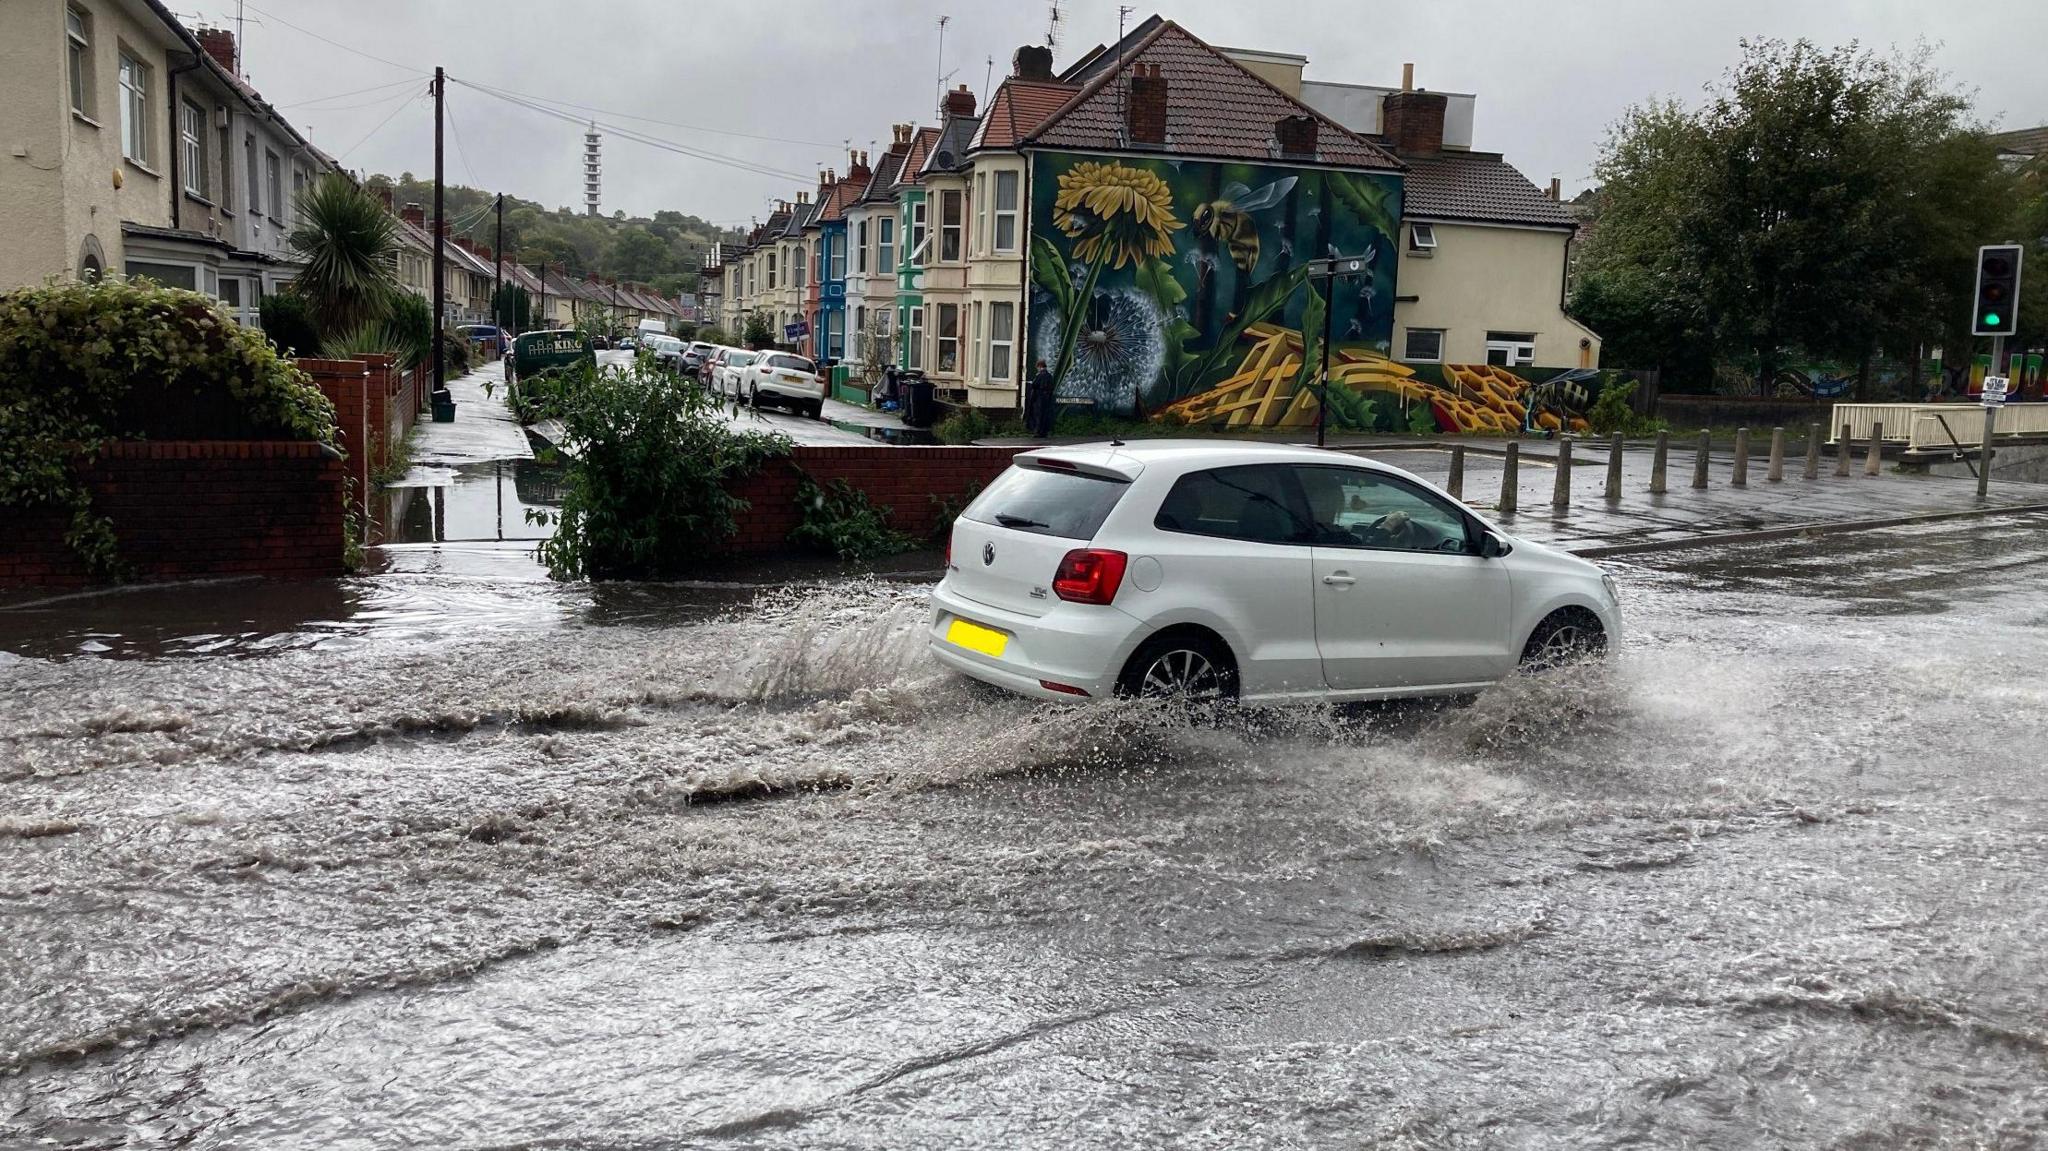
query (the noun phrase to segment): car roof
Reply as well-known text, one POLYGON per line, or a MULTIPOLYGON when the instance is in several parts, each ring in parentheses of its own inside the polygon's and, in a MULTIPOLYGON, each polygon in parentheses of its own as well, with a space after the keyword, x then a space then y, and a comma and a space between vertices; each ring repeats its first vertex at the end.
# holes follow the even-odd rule
POLYGON ((1131 476, 1154 467, 1170 475, 1217 467, 1278 463, 1364 466, 1414 479, 1412 473, 1372 458, 1305 445, 1217 439, 1163 438, 1050 446, 1019 453, 1018 461, 1064 460, 1131 476))

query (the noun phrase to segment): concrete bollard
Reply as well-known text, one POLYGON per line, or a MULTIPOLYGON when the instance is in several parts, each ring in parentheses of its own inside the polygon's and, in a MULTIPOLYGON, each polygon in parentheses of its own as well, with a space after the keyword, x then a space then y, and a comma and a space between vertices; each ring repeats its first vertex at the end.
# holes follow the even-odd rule
POLYGON ((1837 438, 1836 466, 1834 474, 1838 477, 1846 477, 1850 475, 1851 436, 1849 425, 1844 423, 1837 438))
POLYGON ((1705 489, 1708 485, 1709 456, 1711 445, 1711 431, 1702 429, 1697 444, 1692 483, 1694 489, 1705 489))
POLYGON ((1807 446, 1803 477, 1807 480, 1814 480, 1818 478, 1822 436, 1822 427, 1818 424, 1810 424, 1808 428, 1807 446))
POLYGON ((1610 456, 1607 469, 1605 493, 1605 498, 1610 501, 1620 500, 1621 496, 1623 450, 1624 439, 1621 432, 1613 432, 1610 438, 1610 456))
POLYGON ((1669 447, 1669 431, 1659 431, 1656 436, 1649 489, 1651 494, 1660 495, 1666 493, 1667 483, 1667 470, 1669 447))
POLYGON ((1750 437, 1749 428, 1739 427, 1736 434, 1731 484, 1735 486, 1746 486, 1750 437))
POLYGON ((1775 427, 1772 432, 1767 478, 1767 482, 1782 482, 1784 477, 1785 429, 1781 427, 1775 427))
POLYGON ((1864 475, 1869 476, 1876 476, 1880 474, 1881 466, 1881 454, 1883 426, 1881 422, 1874 422, 1865 462, 1864 475))
POLYGON ((1465 445, 1456 443, 1451 449, 1451 456, 1446 488, 1447 492, 1454 498, 1462 499, 1465 456, 1465 445))
POLYGON ((1505 446, 1501 494, 1497 510, 1501 515, 1513 515, 1517 509, 1518 483, 1518 460, 1519 442, 1511 441, 1505 446))
POLYGON ((1571 474, 1573 463, 1573 436, 1563 435, 1558 438, 1558 453, 1552 503, 1553 508, 1561 512, 1567 510, 1570 502, 1571 486, 1571 474))

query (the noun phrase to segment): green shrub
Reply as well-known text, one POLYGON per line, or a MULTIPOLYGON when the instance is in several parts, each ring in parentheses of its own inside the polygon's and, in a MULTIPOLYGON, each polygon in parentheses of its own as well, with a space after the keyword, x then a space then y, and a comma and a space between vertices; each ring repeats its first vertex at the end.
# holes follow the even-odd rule
POLYGON ((270 293, 262 299, 259 310, 263 332, 276 347, 286 355, 315 356, 324 343, 307 300, 292 290, 270 293))
POLYGON ((916 543, 910 537, 889 527, 885 510, 874 505, 865 493, 838 479, 822 487, 807 476, 800 482, 797 498, 801 521, 788 537, 791 543, 810 550, 835 555, 844 560, 859 562, 907 550, 916 543))
POLYGON ((334 408, 306 375, 277 353, 263 333, 238 326, 213 299, 196 293, 110 279, 92 284, 55 284, 0 294, 0 507, 58 505, 72 512, 66 539, 97 576, 119 574, 110 525, 91 511, 90 494, 73 469, 111 437, 276 438, 335 442, 334 408))
POLYGON ((443 332, 443 370, 446 377, 452 379, 470 371, 473 365, 473 350, 468 339, 460 331, 448 329, 443 332))
POLYGON ((562 397, 563 503, 557 512, 528 511, 530 522, 556 524, 555 536, 539 545, 539 555, 555 579, 659 579, 702 568, 736 532, 735 514, 749 505, 727 491, 726 484, 757 472, 767 460, 788 454, 789 441, 782 436, 732 430, 716 400, 697 386, 677 386, 669 377, 638 367, 590 374, 579 387, 565 388, 562 397))
POLYGON ((934 425, 933 434, 940 443, 952 445, 966 445, 991 434, 992 427, 986 416, 978 409, 968 407, 957 409, 934 425))
POLYGON ((392 299, 387 324, 402 350, 402 366, 408 367, 429 362, 432 354, 432 341, 434 326, 432 305, 426 300, 409 292, 399 292, 392 299))
POLYGON ((1664 421, 1639 415, 1632 408, 1630 400, 1638 385, 1634 380, 1612 381, 1605 384, 1586 416, 1589 429, 1596 434, 1609 435, 1617 431, 1630 438, 1651 435, 1666 428, 1664 421))

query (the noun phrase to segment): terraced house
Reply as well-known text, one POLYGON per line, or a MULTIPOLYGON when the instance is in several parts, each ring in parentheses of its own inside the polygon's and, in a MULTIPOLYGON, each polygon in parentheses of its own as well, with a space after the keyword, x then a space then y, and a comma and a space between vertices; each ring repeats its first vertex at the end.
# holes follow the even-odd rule
POLYGON ((0 7, 0 99, 13 132, 11 153, 0 162, 0 288, 116 271, 214 295, 244 324, 260 323, 260 301, 298 273, 287 244, 297 192, 335 165, 241 77, 234 37, 222 29, 188 30, 156 0, 23 0, 0 7))
POLYGON ((896 296, 897 210, 892 188, 910 148, 911 125, 893 124, 891 146, 873 165, 859 193, 845 209, 849 265, 845 283, 847 320, 845 370, 834 386, 839 398, 866 403, 869 397, 869 380, 894 361, 893 344, 896 296))

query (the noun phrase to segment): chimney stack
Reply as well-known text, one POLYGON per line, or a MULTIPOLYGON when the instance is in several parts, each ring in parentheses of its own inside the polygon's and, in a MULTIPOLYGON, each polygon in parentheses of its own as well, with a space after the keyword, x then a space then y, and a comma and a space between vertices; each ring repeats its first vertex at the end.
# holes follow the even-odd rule
POLYGON ((1441 152, 1447 99, 1444 95, 1423 90, 1404 91, 1387 95, 1382 102, 1382 136, 1397 154, 1432 155, 1441 152))
POLYGON ((378 198, 387 214, 394 214, 394 189, 388 186, 376 188, 378 198))
POLYGON ((406 203, 401 212, 401 219, 424 231, 426 226, 423 207, 417 203, 406 203))
POLYGON ((1403 63, 1402 84, 1402 91, 1414 91, 1414 66, 1413 62, 1403 63))
POLYGON ((1281 118, 1276 122, 1275 133, 1279 153, 1284 156, 1295 157, 1314 157, 1317 148, 1319 121, 1311 115, 1301 114, 1281 118))
POLYGON ((232 75, 239 75, 237 47, 233 33, 225 29, 201 28, 196 31, 195 36, 205 53, 232 75))
POLYGON ((1023 80, 1049 81, 1053 79, 1053 51, 1048 47, 1028 45, 1017 49, 1013 56, 1013 77, 1023 80))
POLYGON ((1127 138, 1131 144, 1162 146, 1166 143, 1168 95, 1167 82, 1157 64, 1149 65, 1142 62, 1134 66, 1130 79, 1126 115, 1127 138))
POLYGON ((1560 179, 1556 177, 1552 177, 1550 181, 1548 194, 1551 201, 1556 202, 1560 201, 1561 195, 1561 188, 1560 179))
POLYGON ((970 118, 974 115, 976 107, 976 98, 965 83, 945 94, 941 109, 944 114, 962 118, 970 118))
POLYGON ((889 150, 891 154, 900 155, 907 154, 911 146, 914 129, 911 124, 894 124, 892 128, 892 143, 889 150))

